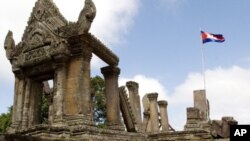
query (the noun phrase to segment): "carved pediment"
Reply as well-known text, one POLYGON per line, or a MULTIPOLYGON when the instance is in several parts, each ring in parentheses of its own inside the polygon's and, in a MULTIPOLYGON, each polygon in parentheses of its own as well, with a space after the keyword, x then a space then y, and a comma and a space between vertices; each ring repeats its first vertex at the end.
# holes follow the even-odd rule
POLYGON ((22 41, 23 41, 29 44, 28 42, 30 41, 34 41, 34 44, 36 41, 36 43, 41 41, 40 36, 41 38, 41 32, 39 31, 41 28, 41 26, 43 30, 50 32, 50 34, 54 34, 56 37, 59 28, 67 25, 68 23, 64 17, 61 14, 56 6, 53 2, 52 0, 38 0, 35 5, 32 12, 28 22, 28 26, 27 26, 23 35, 22 41), (31 35, 32 37, 34 39, 31 39, 31 35), (34 31, 37 31, 35 34, 34 31))
POLYGON ((67 22, 66 20, 59 11, 57 7, 52 0, 38 0, 35 5, 35 7, 34 7, 28 22, 28 24, 32 23, 34 21, 41 21, 39 22, 45 21, 49 18, 54 17, 59 17, 59 19, 60 19, 66 23, 67 22))
POLYGON ((24 41, 26 44, 24 48, 24 52, 26 52, 40 47, 48 45, 52 45, 59 41, 61 39, 55 35, 45 24, 40 22, 36 22, 28 26, 27 28, 28 34, 27 32, 26 37, 24 41))
POLYGON ((68 23, 65 19, 61 14, 58 9, 55 5, 52 0, 38 0, 35 5, 32 12, 22 38, 22 42, 20 44, 21 52, 16 53, 17 63, 16 61, 17 66, 21 67, 30 66, 43 63, 49 61, 53 55, 67 52, 66 48, 66 44, 63 43, 64 40, 65 39, 58 34, 60 28, 68 25, 68 23))

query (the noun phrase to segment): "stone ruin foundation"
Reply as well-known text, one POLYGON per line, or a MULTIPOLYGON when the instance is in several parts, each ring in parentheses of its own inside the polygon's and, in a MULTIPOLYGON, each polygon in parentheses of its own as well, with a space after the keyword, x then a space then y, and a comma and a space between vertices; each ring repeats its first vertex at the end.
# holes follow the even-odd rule
POLYGON ((126 86, 118 87, 118 78, 120 73, 119 62, 119 58, 100 41, 89 32, 89 30, 96 14, 96 8, 92 0, 85 0, 85 5, 80 14, 77 22, 69 22, 61 15, 58 9, 52 0, 38 0, 35 5, 32 12, 20 43, 16 44, 13 39, 13 34, 10 30, 5 38, 4 48, 6 52, 6 57, 10 61, 15 78, 15 84, 12 123, 6 135, 0 135, 0 140, 7 141, 58 141, 65 140, 69 141, 124 140, 190 140, 194 141, 213 140, 228 139, 229 135, 229 126, 238 122, 231 117, 222 117, 222 120, 210 120, 209 115, 209 104, 204 90, 194 91, 194 107, 187 108, 187 122, 183 131, 175 131, 169 122, 167 108, 169 102, 165 101, 157 101, 158 93, 148 93, 142 99, 143 111, 141 108, 141 104, 139 92, 139 84, 132 81, 127 82, 126 86), (107 112, 107 128, 97 128, 93 120, 93 114, 90 87, 90 63, 93 53, 109 65, 100 69, 105 81, 105 92, 107 112), (40 119, 42 94, 47 98, 49 106, 48 124, 42 124, 40 119), (47 81, 53 79, 53 89, 49 88, 47 81))

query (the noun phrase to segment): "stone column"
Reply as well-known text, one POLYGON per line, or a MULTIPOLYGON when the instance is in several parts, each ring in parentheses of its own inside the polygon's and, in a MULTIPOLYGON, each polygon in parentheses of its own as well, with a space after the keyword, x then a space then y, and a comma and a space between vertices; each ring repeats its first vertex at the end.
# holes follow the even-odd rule
POLYGON ((90 83, 91 79, 90 64, 90 63, 92 56, 92 54, 90 50, 86 48, 87 49, 83 50, 83 54, 82 55, 83 57, 81 71, 82 69, 82 75, 80 79, 80 87, 82 103, 82 112, 85 117, 88 120, 93 121, 92 112, 92 106, 91 89, 90 83))
POLYGON ((195 90, 194 93, 194 107, 200 110, 201 116, 201 120, 203 121, 207 121, 208 119, 207 115, 208 116, 207 106, 206 91, 204 90, 195 90))
POLYGON ((79 48, 79 52, 75 53, 70 59, 67 68, 68 70, 66 83, 67 81, 66 87, 66 91, 67 95, 64 96, 65 102, 65 113, 70 119, 74 119, 74 121, 78 120, 78 124, 80 122, 84 122, 84 124, 86 124, 93 125, 92 106, 91 94, 90 89, 90 63, 92 55, 91 51, 88 47, 84 46, 85 47, 78 46, 74 46, 72 47, 79 48))
POLYGON ((25 93, 24 89, 25 91, 25 80, 23 79, 19 79, 19 81, 17 93, 18 93, 17 96, 18 94, 17 99, 17 103, 16 114, 14 114, 18 117, 16 119, 19 126, 21 125, 21 123, 23 115, 23 111, 24 103, 25 93))
POLYGON ((129 98, 132 108, 134 114, 136 119, 137 124, 140 126, 142 124, 141 113, 140 98, 138 91, 139 86, 138 83, 137 83, 133 81, 130 81, 126 83, 126 85, 129 91, 129 98))
POLYGON ((168 119, 167 106, 168 105, 167 101, 158 101, 158 104, 159 106, 161 119, 162 131, 169 131, 169 123, 168 119))
POLYGON ((41 106, 42 102, 43 88, 43 84, 40 82, 38 82, 32 81, 31 88, 30 100, 29 113, 29 125, 27 126, 31 127, 41 123, 41 106))
POLYGON ((151 132, 158 132, 159 130, 159 121, 158 114, 157 101, 158 93, 150 93, 149 95, 148 93, 148 97, 150 104, 150 116, 151 128, 151 132))
POLYGON ((53 102, 53 93, 50 97, 49 95, 48 102, 49 107, 48 111, 49 109, 48 114, 48 123, 50 126, 53 122, 54 118, 53 113, 54 115, 53 102))
POLYGON ((54 81, 54 91, 55 93, 53 99, 54 118, 54 122, 55 124, 60 126, 66 124, 63 122, 64 108, 64 99, 66 83, 66 64, 63 62, 58 62, 57 61, 56 66, 54 81))
POLYGON ((15 86, 14 95, 13 108, 12 119, 12 123, 11 127, 13 128, 17 128, 18 124, 18 120, 17 115, 18 117, 17 113, 18 105, 18 93, 19 85, 20 83, 18 82, 20 82, 18 77, 15 77, 15 86))
POLYGON ((21 128, 22 119, 24 99, 24 84, 23 75, 22 77, 18 76, 17 77, 15 73, 15 86, 14 97, 13 106, 12 121, 10 129, 9 127, 7 133, 12 133, 17 132, 15 131, 21 128))
POLYGON ((142 127, 142 131, 146 132, 147 130, 147 126, 149 122, 150 115, 149 112, 143 112, 143 120, 142 127))
POLYGON ((107 116, 107 120, 108 124, 111 129, 124 130, 120 120, 120 111, 119 96, 118 81, 118 77, 120 73, 120 69, 118 67, 109 66, 101 68, 101 71, 104 76, 105 82, 105 92, 106 98, 107 116))
POLYGON ((29 115, 29 110, 30 100, 31 86, 31 82, 30 78, 25 78, 26 86, 25 84, 25 88, 24 92, 25 90, 24 97, 24 104, 22 112, 23 112, 22 115, 22 129, 26 129, 28 127, 29 115))
POLYGON ((53 91, 49 90, 51 91, 49 93, 45 93, 45 96, 47 100, 49 108, 48 106, 48 123, 50 126, 53 122, 54 118, 53 113, 54 115, 53 102, 53 91))

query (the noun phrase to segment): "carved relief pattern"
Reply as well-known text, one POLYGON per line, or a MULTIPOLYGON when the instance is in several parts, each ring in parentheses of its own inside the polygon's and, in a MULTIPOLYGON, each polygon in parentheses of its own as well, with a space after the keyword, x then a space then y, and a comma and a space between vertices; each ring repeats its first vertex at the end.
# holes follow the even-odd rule
POLYGON ((38 48, 40 49, 33 50, 28 52, 26 56, 25 54, 25 61, 35 60, 36 59, 42 56, 46 56, 46 53, 44 48, 38 48))

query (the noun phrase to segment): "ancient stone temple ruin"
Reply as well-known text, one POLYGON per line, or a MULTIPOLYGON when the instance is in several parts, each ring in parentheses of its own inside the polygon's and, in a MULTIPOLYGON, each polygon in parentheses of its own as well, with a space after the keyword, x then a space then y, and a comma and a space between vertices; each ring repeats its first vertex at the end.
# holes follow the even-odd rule
POLYGON ((209 103, 203 90, 194 92, 194 107, 187 108, 187 122, 185 126, 185 131, 175 131, 169 122, 167 109, 168 103, 166 100, 158 101, 158 93, 147 93, 142 99, 142 110, 139 92, 139 84, 132 81, 127 82, 126 86, 118 87, 118 79, 120 72, 119 65, 119 58, 100 41, 89 32, 92 23, 96 15, 96 8, 92 0, 85 0, 85 4, 83 9, 80 14, 77 22, 69 22, 61 15, 58 9, 52 0, 38 0, 35 5, 32 12, 20 43, 15 44, 11 30, 6 37, 4 47, 8 61, 10 61, 15 78, 15 87, 12 119, 12 123, 8 130, 8 134, 0 138, 4 140, 32 140, 67 140, 71 141, 86 140, 208 140, 212 138, 228 138, 229 125, 238 123, 231 117, 223 117, 221 121, 217 120, 211 121, 209 117, 209 103), (90 86, 90 62, 93 53, 109 65, 100 69, 105 81, 105 92, 107 112, 107 128, 97 128, 93 120, 93 109, 90 86), (49 106, 48 116, 48 124, 41 124, 41 103, 43 94, 47 98, 49 106), (50 89, 47 82, 49 80, 53 80, 53 89, 50 89))

